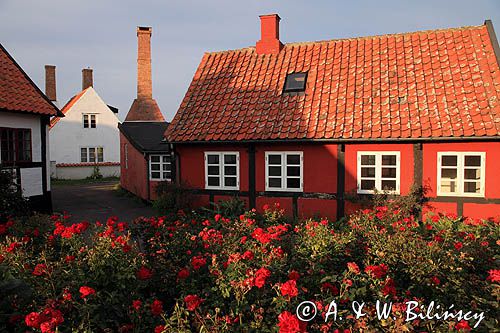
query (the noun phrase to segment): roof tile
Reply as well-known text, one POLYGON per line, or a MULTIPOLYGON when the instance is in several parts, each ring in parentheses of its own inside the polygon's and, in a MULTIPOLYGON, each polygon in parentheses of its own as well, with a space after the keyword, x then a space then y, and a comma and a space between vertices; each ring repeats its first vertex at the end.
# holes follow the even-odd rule
POLYGON ((311 139, 407 138, 500 135, 500 71, 486 27, 477 26, 452 29, 318 42, 286 44, 280 53, 273 55, 258 55, 253 47, 237 50, 205 54, 182 103, 165 136, 172 141, 311 139), (307 70, 308 75, 305 93, 282 94, 286 74, 307 70))

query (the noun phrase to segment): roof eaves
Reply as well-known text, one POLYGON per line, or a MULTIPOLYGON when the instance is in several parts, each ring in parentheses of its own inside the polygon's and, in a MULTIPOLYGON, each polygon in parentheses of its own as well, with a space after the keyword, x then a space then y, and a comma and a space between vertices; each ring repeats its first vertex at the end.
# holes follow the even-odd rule
POLYGON ((134 138, 130 136, 124 128, 123 129, 122 123, 118 123, 118 128, 120 131, 125 137, 135 148, 141 152, 145 152, 145 148, 138 143, 134 138))

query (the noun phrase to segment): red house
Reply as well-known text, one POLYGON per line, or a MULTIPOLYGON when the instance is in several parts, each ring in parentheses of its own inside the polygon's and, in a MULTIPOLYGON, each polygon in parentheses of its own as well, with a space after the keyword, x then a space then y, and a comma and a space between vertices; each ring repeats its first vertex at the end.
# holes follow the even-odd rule
POLYGON ((283 44, 279 38, 279 15, 261 15, 261 38, 254 47, 218 52, 205 53, 176 115, 164 135, 174 146, 178 180, 188 183, 198 191, 197 202, 202 206, 234 195, 246 200, 249 206, 259 208, 268 203, 278 202, 291 215, 299 217, 315 215, 337 218, 357 207, 346 194, 370 195, 375 190, 388 190, 395 194, 407 194, 414 183, 429 187, 429 209, 478 218, 499 217, 500 208, 500 51, 491 21, 479 26, 313 42, 283 44))
POLYGON ((163 135, 168 125, 152 95, 151 56, 151 41, 152 27, 137 27, 138 46, 137 75, 137 97, 133 102, 124 122, 118 126, 120 131, 120 163, 121 167, 120 180, 121 187, 145 200, 153 200, 156 196, 154 188, 159 181, 172 181, 172 174, 171 147, 164 139, 163 135))

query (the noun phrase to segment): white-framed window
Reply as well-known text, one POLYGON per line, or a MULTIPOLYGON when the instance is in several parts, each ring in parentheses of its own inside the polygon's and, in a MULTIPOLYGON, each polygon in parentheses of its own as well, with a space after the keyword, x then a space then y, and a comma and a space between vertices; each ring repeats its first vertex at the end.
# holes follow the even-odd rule
POLYGON ((97 119, 97 115, 95 114, 83 114, 83 127, 86 128, 96 128, 97 119))
POLYGON ((162 154, 160 155, 150 155, 149 161, 150 177, 151 180, 166 181, 172 181, 172 160, 170 154, 162 154))
POLYGON ((239 190, 240 181, 239 178, 239 152, 205 152, 205 188, 208 189, 235 190, 239 190))
POLYGON ((81 150, 81 162, 84 163, 90 162, 92 163, 99 162, 103 162, 104 160, 104 152, 103 147, 82 147, 81 150))
POLYGON ((437 152, 437 196, 461 196, 484 197, 485 185, 485 168, 486 152, 437 152))
POLYGON ((278 191, 303 192, 303 152, 293 151, 295 152, 265 152, 266 170, 265 174, 266 178, 265 187, 266 191, 278 191))
POLYGON ((392 194, 400 194, 400 151, 359 151, 357 154, 357 193, 364 194, 372 194, 376 191, 385 191, 392 194))
POLYGON ((128 143, 125 143, 124 146, 124 155, 125 165, 125 169, 128 169, 128 143))

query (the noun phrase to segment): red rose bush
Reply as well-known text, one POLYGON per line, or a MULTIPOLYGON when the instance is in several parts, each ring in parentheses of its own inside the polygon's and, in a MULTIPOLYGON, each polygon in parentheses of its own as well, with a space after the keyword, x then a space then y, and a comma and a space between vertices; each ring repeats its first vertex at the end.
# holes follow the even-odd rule
POLYGON ((40 216, 12 219, 0 226, 0 273, 2 280, 0 291, 0 331, 17 332, 68 332, 72 331, 111 332, 333 332, 466 331, 474 326, 475 320, 433 319, 405 321, 405 302, 416 301, 425 305, 433 301, 445 308, 454 303, 454 308, 485 313, 478 330, 491 331, 500 326, 497 317, 500 292, 498 221, 481 221, 430 213, 423 220, 391 204, 362 211, 338 222, 321 219, 295 222, 286 219, 279 205, 267 206, 262 214, 252 211, 235 215, 180 212, 169 217, 143 218, 125 223, 113 217, 101 222, 72 222, 69 215, 40 216), (304 300, 314 303, 318 313, 314 321, 302 321, 295 309, 304 300), (393 304, 388 319, 379 321, 375 315, 376 300, 393 304), (364 302, 366 316, 355 318, 350 307, 353 301, 364 302), (344 320, 325 320, 332 300, 338 305, 338 316, 344 320))

